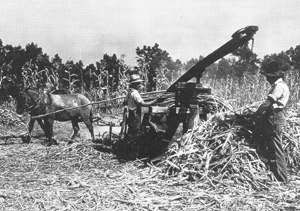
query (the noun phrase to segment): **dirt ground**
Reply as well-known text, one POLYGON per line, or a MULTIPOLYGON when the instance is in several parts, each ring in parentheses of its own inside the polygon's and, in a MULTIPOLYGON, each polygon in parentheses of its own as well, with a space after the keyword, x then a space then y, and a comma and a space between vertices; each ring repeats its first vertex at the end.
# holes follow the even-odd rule
MULTIPOLYGON (((30 144, 23 144, 20 139, 12 139, 5 143, 1 139, 0 148, 0 210, 9 211, 24 210, 28 211, 37 210, 63 210, 68 211, 83 210, 104 211, 119 210, 156 210, 169 211, 189 210, 193 211, 202 210, 299 210, 300 191, 298 179, 285 186, 277 183, 266 185, 264 189, 257 191, 245 189, 238 189, 233 185, 216 183, 211 185, 207 183, 187 181, 187 177, 174 177, 166 175, 159 167, 149 165, 147 166, 139 160, 126 162, 118 160, 113 154, 99 151, 93 148, 93 144, 89 141, 90 135, 84 124, 80 124, 80 137, 72 144, 67 144, 72 131, 71 122, 54 122, 54 133, 58 141, 58 146, 46 147, 40 143, 46 138, 38 125, 34 126, 33 138, 30 144)), ((109 127, 94 123, 96 139, 109 131, 109 127)), ((113 127, 113 132, 118 135, 120 118, 116 117, 105 117, 105 122, 114 122, 117 127, 113 127)), ((8 128, 2 127, 0 132, 8 132, 13 129, 19 132, 26 131, 25 125, 19 128, 8 128)))
MULTIPOLYGON (((120 125, 121 119, 120 117, 116 117, 106 116, 107 117, 103 117, 104 122, 101 121, 95 122, 93 124, 95 138, 98 139, 102 137, 106 134, 109 133, 109 128, 110 128, 107 124, 111 122, 112 124, 113 122, 112 133, 115 135, 119 135, 121 129, 120 125)), ((53 130, 54 136, 57 139, 58 143, 66 141, 68 141, 73 131, 71 122, 69 121, 65 122, 61 122, 55 121, 53 130)), ((37 123, 36 123, 34 127, 34 129, 32 133, 32 142, 37 142, 41 141, 45 139, 44 133, 37 123)), ((91 136, 89 131, 85 125, 84 123, 79 123, 79 126, 80 130, 78 136, 79 137, 74 140, 84 140, 91 139, 91 136)))

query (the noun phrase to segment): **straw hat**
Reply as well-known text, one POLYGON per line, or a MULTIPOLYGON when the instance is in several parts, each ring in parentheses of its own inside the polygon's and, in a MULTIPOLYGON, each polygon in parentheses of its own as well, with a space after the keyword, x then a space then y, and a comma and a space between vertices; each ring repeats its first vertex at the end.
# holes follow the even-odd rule
POLYGON ((132 67, 130 69, 126 70, 126 72, 125 73, 130 75, 137 74, 138 74, 138 70, 136 68, 132 67))
POLYGON ((138 74, 134 74, 130 76, 129 84, 130 82, 130 84, 144 82, 144 80, 142 80, 138 74))

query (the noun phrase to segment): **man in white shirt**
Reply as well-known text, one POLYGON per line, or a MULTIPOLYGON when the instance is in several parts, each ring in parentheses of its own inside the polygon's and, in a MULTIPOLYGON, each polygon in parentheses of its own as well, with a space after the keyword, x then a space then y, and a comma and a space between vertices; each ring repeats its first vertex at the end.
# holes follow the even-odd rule
POLYGON ((258 128, 261 137, 258 144, 258 153, 263 156, 267 165, 273 173, 278 181, 287 182, 287 173, 285 156, 284 151, 282 147, 282 135, 284 128, 286 124, 286 119, 285 108, 287 103, 289 99, 289 89, 287 85, 283 80, 284 73, 279 69, 278 63, 274 62, 270 65, 273 69, 267 71, 263 73, 268 81, 272 87, 268 95, 266 100, 262 103, 254 115, 254 118, 261 118, 261 128, 258 128))
POLYGON ((138 74, 134 74, 130 76, 130 80, 129 91, 123 103, 123 105, 127 105, 129 110, 128 127, 128 134, 131 138, 135 137, 139 134, 141 125, 141 106, 145 107, 150 106, 158 102, 158 99, 148 102, 144 102, 138 90, 142 87, 142 82, 145 80, 142 80, 138 74))

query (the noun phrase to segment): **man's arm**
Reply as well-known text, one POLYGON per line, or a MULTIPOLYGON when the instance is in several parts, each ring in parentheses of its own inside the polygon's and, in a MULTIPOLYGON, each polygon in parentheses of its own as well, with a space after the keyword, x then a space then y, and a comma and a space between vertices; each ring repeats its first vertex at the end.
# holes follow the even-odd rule
POLYGON ((152 106, 153 104, 157 103, 157 99, 147 102, 142 101, 140 104, 141 106, 146 107, 152 106))
POLYGON ((259 117, 265 113, 277 100, 278 99, 279 99, 283 92, 283 88, 279 85, 277 84, 274 88, 270 94, 269 92, 268 98, 263 102, 255 113, 255 116, 259 117))
POLYGON ((275 104, 275 100, 271 97, 270 96, 262 103, 254 114, 255 116, 259 117, 265 113, 273 104, 274 102, 275 104))
POLYGON ((163 102, 166 98, 167 97, 158 97, 160 98, 156 98, 156 99, 152 101, 146 102, 143 101, 140 105, 142 106, 146 106, 144 107, 148 106, 152 106, 154 104, 163 102))

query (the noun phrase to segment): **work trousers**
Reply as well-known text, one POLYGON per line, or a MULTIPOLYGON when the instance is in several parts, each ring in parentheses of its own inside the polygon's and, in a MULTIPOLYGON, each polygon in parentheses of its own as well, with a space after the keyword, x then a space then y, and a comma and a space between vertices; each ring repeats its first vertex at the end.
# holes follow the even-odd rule
POLYGON ((286 119, 284 110, 280 109, 276 109, 266 112, 262 119, 262 124, 260 129, 261 133, 261 139, 259 142, 259 153, 266 159, 266 163, 269 167, 278 181, 287 182, 287 172, 285 156, 284 151, 282 145, 282 134, 284 130, 286 123, 286 119))
POLYGON ((128 127, 128 134, 130 138, 134 138, 137 137, 140 131, 141 125, 141 115, 139 109, 137 110, 129 110, 128 127))

